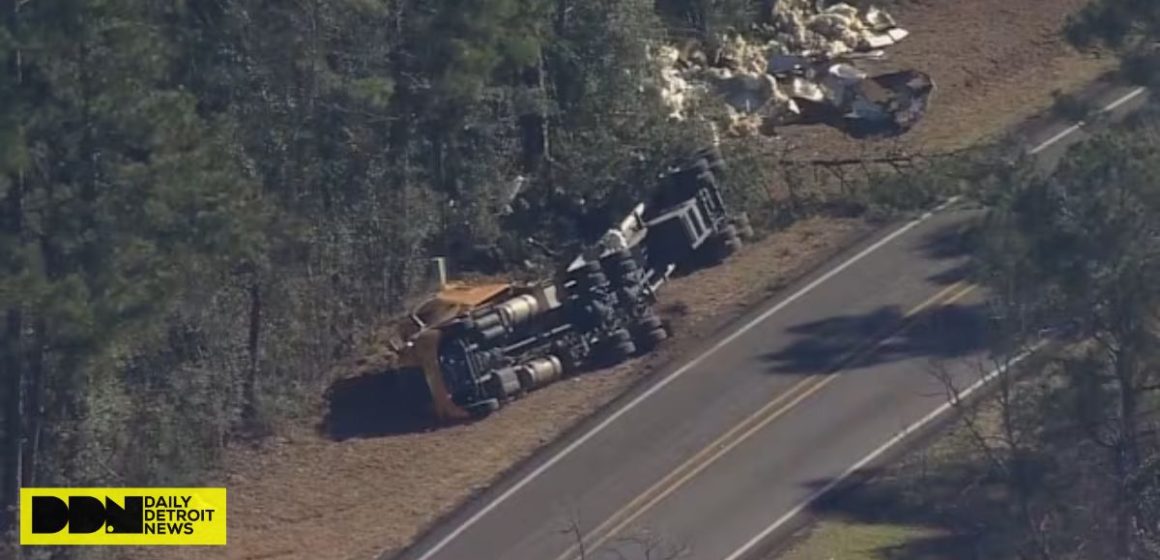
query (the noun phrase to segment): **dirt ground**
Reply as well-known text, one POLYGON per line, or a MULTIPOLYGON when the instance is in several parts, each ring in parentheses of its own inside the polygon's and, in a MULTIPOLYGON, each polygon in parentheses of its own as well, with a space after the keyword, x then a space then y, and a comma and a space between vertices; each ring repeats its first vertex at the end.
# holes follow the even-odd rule
MULTIPOLYGON (((229 546, 224 549, 134 552, 132 557, 309 560, 370 560, 384 550, 400 550, 422 530, 526 457, 645 375, 663 358, 655 355, 551 386, 507 407, 486 421, 427 433, 377 434, 335 441, 306 428, 257 450, 232 450, 228 462, 229 474, 219 481, 229 488, 229 546)), ((1083 4, 1083 0, 929 0, 905 3, 893 13, 913 35, 890 53, 893 61, 928 71, 939 85, 929 114, 912 134, 897 141, 855 144, 826 129, 796 129, 784 136, 800 146, 802 156, 816 158, 879 150, 948 150, 990 137, 1050 104, 1052 90, 1076 88, 1111 67, 1114 62, 1071 52, 1056 38, 1065 15, 1083 4)), ((872 227, 859 220, 811 219, 746 247, 730 264, 683 278, 666 287, 661 305, 678 333, 667 345, 670 350, 704 335, 725 320, 868 233, 872 227)), ((363 387, 363 399, 374 398, 373 384, 363 387)))
POLYGON ((818 127, 782 129, 784 139, 800 147, 792 156, 804 159, 847 158, 852 154, 878 155, 886 152, 915 154, 948 152, 993 138, 1052 103, 1052 91, 1070 91, 1115 67, 1116 61, 1109 56, 1080 55, 1064 45, 1059 32, 1069 14, 1086 4, 1086 0, 899 0, 900 6, 892 11, 900 25, 911 31, 909 38, 887 51, 890 67, 919 69, 930 74, 936 85, 928 114, 911 132, 896 139, 866 142, 848 139, 832 129, 818 127))

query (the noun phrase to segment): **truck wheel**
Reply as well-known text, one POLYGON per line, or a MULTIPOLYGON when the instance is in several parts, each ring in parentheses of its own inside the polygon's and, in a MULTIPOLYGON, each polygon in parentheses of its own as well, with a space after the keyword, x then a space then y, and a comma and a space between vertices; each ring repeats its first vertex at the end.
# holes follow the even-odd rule
POLYGON ((687 165, 683 170, 685 172, 691 177, 695 177, 703 173, 711 172, 711 168, 708 161, 704 158, 698 158, 693 159, 691 164, 687 165))
POLYGON ((613 345, 613 350, 619 360, 627 359, 628 358, 635 354, 637 349, 635 344, 631 341, 621 341, 613 345))
POLYGON ((737 227, 733 225, 725 225, 719 232, 721 239, 727 242, 733 242, 740 244, 741 239, 740 238, 739 232, 737 227))
POLYGON ((663 328, 663 322, 658 316, 650 313, 640 318, 636 325, 638 330, 642 332, 645 332, 663 328))
POLYGON ((742 243, 739 237, 734 236, 723 239, 722 243, 726 256, 731 256, 740 250, 742 246, 742 243))
POLYGON ((717 181, 715 175, 710 171, 705 171, 696 176, 696 184, 698 188, 704 188, 712 190, 718 189, 717 181))
POLYGON ((731 221, 741 239, 744 240, 752 239, 755 234, 748 216, 744 211, 734 216, 731 221))
POLYGON ((609 285, 609 281, 606 275, 600 271, 588 273, 581 277, 578 281, 584 289, 588 289, 605 286, 609 285))
POLYGON ((498 399, 491 398, 468 405, 467 410, 474 418, 483 418, 498 410, 500 406, 498 399))
POLYGON ((626 260, 617 262, 615 273, 620 280, 627 280, 639 270, 639 264, 634 260, 626 260))
POLYGON ((721 176, 727 171, 727 167, 721 154, 718 148, 714 147, 711 147, 702 149, 697 152, 696 157, 703 159, 706 163, 708 169, 712 171, 714 175, 721 176))
POLYGON ((668 339, 668 333, 662 327, 645 332, 642 336, 642 338, 648 348, 653 348, 668 339))
POLYGON ((609 339, 614 343, 618 343, 631 342, 632 338, 631 333, 626 329, 618 329, 613 331, 609 335, 609 339))
POLYGON ((718 263, 723 262, 738 251, 741 247, 742 243, 735 227, 730 225, 723 228, 718 232, 715 241, 715 258, 718 263))

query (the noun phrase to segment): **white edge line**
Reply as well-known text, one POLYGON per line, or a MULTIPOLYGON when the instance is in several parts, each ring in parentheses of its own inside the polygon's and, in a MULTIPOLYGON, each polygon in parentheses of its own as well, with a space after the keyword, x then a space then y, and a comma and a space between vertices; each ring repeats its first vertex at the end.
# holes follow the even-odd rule
MULTIPOLYGON (((819 498, 828 493, 855 473, 896 445, 908 436, 948 411, 955 405, 955 401, 951 400, 943 404, 913 424, 907 427, 849 468, 838 477, 822 488, 812 494, 760 533, 723 560, 737 560, 779 528, 798 515, 807 507, 819 498)), ((1014 357, 1005 364, 993 370, 957 395, 958 400, 964 398, 975 392, 1041 347, 1046 342, 1040 342, 1028 350, 1014 357)), ((1035 154, 1082 128, 1082 122, 1069 127, 1032 149, 1030 153, 1035 154)), ((1147 91, 1146 87, 1139 87, 1101 108, 1102 112, 1112 111, 1147 91)))
POLYGON ((825 486, 812 494, 724 559, 725 560, 738 560, 780 528, 802 512, 806 508, 823 496, 830 492, 858 471, 898 444, 904 439, 951 409, 959 399, 966 398, 1032 354, 1047 342, 1042 341, 1023 352, 1013 357, 1004 364, 996 368, 957 394, 957 398, 948 400, 916 422, 908 426, 857 462, 825 486))
POLYGON ((814 289, 818 286, 912 229, 959 200, 961 196, 953 196, 935 208, 906 224, 837 266, 750 321, 700 355, 679 368, 623 406, 533 470, 462 523, 415 560, 428 560, 461 534, 536 478, 569 455, 616 420, 679 377, 762 322, 814 289))
POLYGON ((1077 131, 1082 127, 1082 124, 1074 124, 1053 136, 1037 146, 1030 151, 1030 154, 1035 155, 1047 148, 1077 131))
POLYGON ((1142 94, 1146 91, 1146 87, 1139 87, 1122 97, 1112 102, 1103 109, 1105 111, 1112 111, 1136 97, 1142 94))
MULTIPOLYGON (((437 553, 453 540, 544 472, 569 455, 624 414, 726 345, 821 284, 915 227, 960 199, 955 195, 937 207, 905 225, 813 281, 746 324, 696 358, 682 366, 622 407, 539 466, 470 517, 415 560, 427 560, 437 553)), ((841 477, 816 494, 831 490, 833 486, 901 440, 908 432, 903 432, 848 471, 841 477)), ((1083 125, 1077 124, 1054 136, 1031 150, 1031 154, 1035 154, 1078 130, 1083 125)), ((808 501, 798 506, 751 542, 755 543, 797 514, 816 498, 811 497, 808 501)), ((1146 88, 1140 87, 1103 107, 1102 111, 1111 111, 1145 92, 1146 88)), ((919 422, 924 424, 945 411, 951 404, 947 403, 919 422)), ((989 379, 990 375, 964 391, 963 396, 978 389, 989 379)), ((752 544, 748 544, 725 560, 734 560, 752 544)), ((1023 354, 1017 357, 1011 364, 1027 356, 1023 354)), ((991 374, 998 375, 1002 371, 996 370, 991 374)))
MULTIPOLYGON (((1033 156, 1080 129, 1084 124, 1082 120, 1080 123, 1071 126, 1043 142, 1029 151, 1033 156)), ((1117 99, 1100 109, 1101 112, 1108 112, 1113 111, 1138 96, 1146 92, 1148 88, 1142 87, 1137 88, 1117 99)))

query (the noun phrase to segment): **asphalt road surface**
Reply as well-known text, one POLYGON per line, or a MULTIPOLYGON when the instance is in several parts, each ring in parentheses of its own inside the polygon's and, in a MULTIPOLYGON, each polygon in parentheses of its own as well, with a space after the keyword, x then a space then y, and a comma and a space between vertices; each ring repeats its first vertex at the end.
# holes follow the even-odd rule
MULTIPOLYGON (((450 518, 401 555, 405 560, 568 560, 584 558, 656 559, 677 548, 692 560, 741 560, 796 526, 801 511, 819 495, 856 471, 886 458, 886 452, 908 440, 905 435, 946 411, 948 381, 961 390, 995 371, 986 354, 987 332, 982 292, 963 280, 968 269, 960 234, 977 211, 950 203, 848 251, 831 265, 786 291, 787 295, 754 310, 719 338, 690 349, 685 364, 656 376, 656 381, 593 419, 569 439, 554 444, 533 461, 450 518)), ((1023 130, 1027 150, 1049 165, 1085 133, 1083 128, 1045 120, 1023 130)), ((1148 94, 1132 88, 1104 87, 1091 90, 1096 102, 1116 118, 1144 103, 1148 94)))

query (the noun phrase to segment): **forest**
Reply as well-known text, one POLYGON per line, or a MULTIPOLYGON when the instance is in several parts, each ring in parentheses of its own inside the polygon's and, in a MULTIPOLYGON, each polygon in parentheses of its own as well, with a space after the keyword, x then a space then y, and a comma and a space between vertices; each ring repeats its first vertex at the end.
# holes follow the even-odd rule
POLYGON ((0 307, 3 318, 0 341, 1 529, 12 520, 19 486, 184 484, 197 481, 230 443, 264 437, 313 409, 333 365, 426 285, 429 257, 447 256, 456 273, 524 268, 544 256, 526 254, 530 235, 546 247, 568 245, 601 219, 601 207, 633 199, 673 153, 705 141, 705 131, 675 125, 639 86, 651 70, 644 46, 671 33, 704 34, 723 17, 751 18, 756 6, 739 0, 706 12, 701 1, 576 0, 350 0, 274 3, 255 1, 17 0, 5 2, 0 44, 0 307), (523 177, 518 205, 510 195, 523 177))
MULTIPOLYGON (((645 46, 665 39, 712 38, 717 30, 755 19, 766 0, 302 0, 292 3, 210 0, 7 0, 0 36, 0 274, 0 534, 10 533, 20 486, 129 486, 197 484, 230 444, 263 438, 313 411, 335 365, 428 284, 428 259, 441 254, 460 272, 531 274, 547 258, 533 247, 565 248, 602 227, 607 210, 632 202, 673 155, 707 143, 709 130, 671 121, 641 86, 652 71, 645 46)), ((1131 37, 1156 37, 1160 5, 1145 0, 1104 0, 1077 18, 1073 33, 1076 43, 1110 43, 1131 53, 1145 52, 1131 37)), ((726 157, 745 158, 728 194, 740 201, 763 195, 766 164, 741 143, 726 144, 726 157)), ((1120 159, 1091 165, 1117 177, 1123 164, 1145 174, 1156 158, 1120 159)), ((1099 243, 1083 223, 1069 243, 1099 243)), ((1120 284, 1111 283, 1104 299, 1114 311, 1120 284)), ((1146 70, 1153 59, 1146 53, 1127 57, 1146 70)), ((1141 191, 1134 200, 1156 202, 1155 192, 1141 191)))

